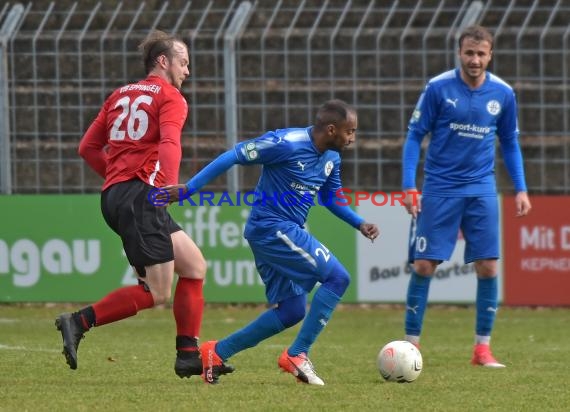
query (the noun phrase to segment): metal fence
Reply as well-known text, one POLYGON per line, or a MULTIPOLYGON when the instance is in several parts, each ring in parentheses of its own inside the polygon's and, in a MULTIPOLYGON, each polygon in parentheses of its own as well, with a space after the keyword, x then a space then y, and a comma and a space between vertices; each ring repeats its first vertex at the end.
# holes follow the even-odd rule
MULTIPOLYGON (((462 25, 473 21, 489 27, 497 37, 492 71, 514 86, 519 100, 521 139, 530 190, 535 193, 570 193, 570 50, 570 2, 566 0, 491 0, 485 1, 429 0, 376 1, 372 0, 184 1, 128 1, 36 1, 25 4, 6 3, 0 7, 0 62, 6 73, 0 79, 6 103, 0 107, 1 190, 5 193, 73 193, 98 191, 102 181, 77 157, 77 144, 108 93, 121 84, 140 79, 144 74, 136 46, 154 28, 181 35, 190 47, 192 76, 182 88, 192 108, 183 135, 183 158, 181 181, 189 177, 236 140, 254 137, 269 129, 311 124, 316 107, 325 100, 336 96, 356 106, 360 115, 357 145, 343 154, 343 179, 345 186, 368 190, 397 190, 400 185, 400 153, 408 121, 418 96, 427 79, 455 65, 457 33, 462 25), (19 5, 18 16, 8 16, 19 5)), ((223 189, 234 184, 241 188, 252 188, 258 176, 258 169, 238 168, 236 174, 218 178, 209 188, 223 189)), ((511 185, 498 158, 499 190, 510 191, 511 185)))

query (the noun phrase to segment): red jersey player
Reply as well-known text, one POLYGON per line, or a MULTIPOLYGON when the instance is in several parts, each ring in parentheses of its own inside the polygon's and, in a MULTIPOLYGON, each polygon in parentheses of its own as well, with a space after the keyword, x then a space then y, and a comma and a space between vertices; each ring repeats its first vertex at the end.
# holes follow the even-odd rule
POLYGON ((153 205, 148 199, 154 187, 177 183, 181 156, 181 132, 187 116, 188 106, 179 89, 189 74, 189 59, 187 46, 181 39, 155 30, 140 45, 147 77, 139 82, 122 86, 112 93, 83 137, 79 146, 79 153, 91 168, 104 178, 101 197, 101 209, 105 221, 121 238, 127 258, 139 277, 139 285, 122 287, 110 293, 99 301, 76 312, 62 314, 56 318, 56 326, 61 332, 63 340, 63 353, 71 369, 77 369, 77 349, 83 334, 94 326, 99 326, 133 316, 139 311, 169 301, 175 271, 179 277, 174 296, 173 310, 177 328, 175 373, 182 378, 202 374, 202 365, 197 348, 204 302, 202 288, 206 270, 206 263, 199 249, 191 239, 172 219, 165 208, 153 205))

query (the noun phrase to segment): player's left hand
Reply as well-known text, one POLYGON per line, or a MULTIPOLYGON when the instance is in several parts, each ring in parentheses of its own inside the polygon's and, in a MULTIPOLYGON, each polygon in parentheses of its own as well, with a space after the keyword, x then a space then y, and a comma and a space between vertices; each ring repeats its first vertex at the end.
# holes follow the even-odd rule
POLYGON ((519 217, 526 216, 530 211, 532 207, 527 192, 518 192, 516 195, 515 199, 516 211, 516 216, 519 217))
POLYGON ((374 224, 364 222, 360 225, 359 229, 362 234, 373 242, 379 236, 380 232, 377 226, 374 224))

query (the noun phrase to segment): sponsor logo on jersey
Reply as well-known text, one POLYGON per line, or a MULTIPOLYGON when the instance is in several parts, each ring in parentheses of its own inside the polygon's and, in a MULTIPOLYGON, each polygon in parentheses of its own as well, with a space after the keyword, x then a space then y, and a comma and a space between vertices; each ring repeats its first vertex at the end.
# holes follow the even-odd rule
POLYGON ((291 182, 289 185, 292 189, 302 195, 307 194, 311 194, 309 195, 313 196, 320 190, 319 186, 310 185, 306 185, 301 183, 295 182, 291 182))
POLYGON ((478 139, 482 139, 491 132, 491 128, 487 126, 481 126, 474 124, 467 124, 455 123, 453 122, 449 124, 449 128, 453 131, 456 131, 459 136, 478 139))

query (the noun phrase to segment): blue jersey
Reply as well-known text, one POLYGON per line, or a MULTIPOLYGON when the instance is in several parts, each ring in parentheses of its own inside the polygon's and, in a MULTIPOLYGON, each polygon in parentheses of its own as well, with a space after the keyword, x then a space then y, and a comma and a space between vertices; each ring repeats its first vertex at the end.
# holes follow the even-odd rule
MULTIPOLYGON (((301 226, 305 224, 310 207, 319 203, 316 193, 335 193, 341 188, 340 171, 340 157, 338 152, 328 150, 322 153, 315 148, 311 136, 312 127, 282 129, 268 132, 257 138, 239 143, 235 147, 235 151, 239 164, 262 164, 263 168, 256 190, 256 200, 249 219, 250 223, 263 218, 265 226, 269 221, 294 223, 301 226)), ((322 204, 328 200, 323 197, 322 204)))
POLYGON ((342 189, 340 177, 340 156, 338 152, 329 150, 321 153, 314 145, 312 137, 312 127, 282 129, 268 132, 257 138, 238 143, 235 147, 221 154, 186 183, 187 195, 192 195, 210 181, 236 164, 248 165, 253 164, 263 164, 261 176, 255 190, 255 199, 251 201, 252 207, 244 232, 255 257, 256 266, 266 287, 266 294, 270 303, 278 303, 290 297, 307 293, 319 282, 324 283, 332 270, 339 269, 340 264, 329 249, 303 228, 311 206, 322 204, 338 217, 358 229, 365 220, 353 211, 344 200, 339 203, 338 192, 342 189))
MULTIPOLYGON (((419 158, 419 144, 426 134, 431 133, 431 137, 425 160, 423 193, 440 196, 484 196, 496 194, 495 169, 495 139, 498 134, 502 146, 509 147, 509 153, 514 151, 512 163, 510 157, 506 161, 516 186, 517 190, 526 190, 518 143, 517 107, 513 88, 496 76, 487 71, 484 83, 476 89, 472 89, 461 79, 459 68, 445 72, 430 80, 418 101, 409 124, 407 140, 414 144, 417 143, 419 158)), ((415 176, 418 158, 410 158, 406 146, 404 157, 404 189, 415 186, 415 176)))

